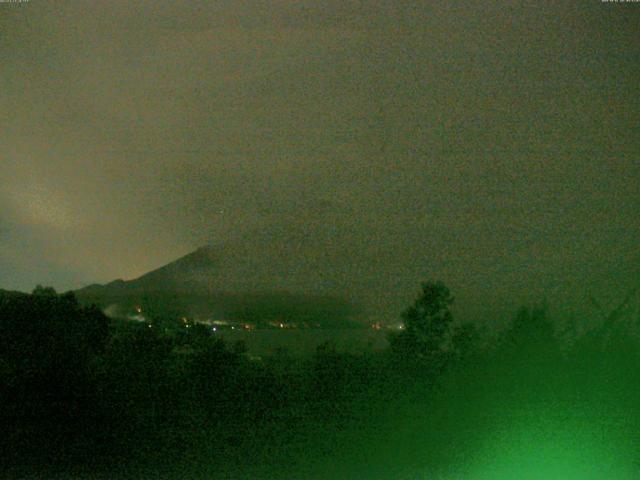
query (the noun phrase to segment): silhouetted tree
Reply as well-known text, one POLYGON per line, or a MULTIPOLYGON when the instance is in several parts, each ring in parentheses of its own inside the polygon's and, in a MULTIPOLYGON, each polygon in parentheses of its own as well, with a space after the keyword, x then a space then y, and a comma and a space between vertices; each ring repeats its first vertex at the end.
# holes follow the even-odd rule
POLYGON ((516 315, 508 329, 503 333, 496 363, 500 372, 499 376, 505 380, 505 386, 516 396, 520 395, 520 399, 530 398, 533 393, 541 398, 545 395, 551 396, 563 382, 562 377, 564 359, 562 351, 555 335, 554 325, 548 316, 546 306, 537 306, 533 308, 521 308, 516 315))
POLYGON ((402 317, 404 327, 403 331, 390 338, 392 350, 401 357, 434 361, 443 357, 450 334, 450 329, 453 318, 449 308, 453 302, 449 289, 441 282, 423 282, 421 295, 416 299, 413 305, 403 312, 402 317))
POLYGON ((451 336, 451 350, 458 358, 464 358, 475 353, 478 349, 480 338, 480 334, 477 328, 472 323, 463 323, 455 328, 451 336))
POLYGON ((31 294, 35 296, 46 297, 55 297, 57 294, 54 288, 50 287, 43 287, 42 285, 38 284, 34 289, 31 294))
POLYGON ((81 444, 80 433, 90 431, 94 416, 92 410, 96 391, 92 375, 93 361, 103 348, 108 334, 106 317, 97 308, 81 308, 72 292, 57 296, 55 289, 39 286, 29 295, 12 296, 0 301, 0 362, 4 374, 0 379, 0 420, 11 438, 0 434, 0 449, 6 451, 3 441, 10 441, 29 449, 48 442, 47 449, 30 450, 29 454, 37 454, 44 462, 57 461, 63 448, 69 453, 72 443, 81 444))
POLYGON ((554 326, 547 314, 547 310, 545 306, 537 306, 531 309, 524 307, 519 310, 509 328, 505 333, 503 337, 503 342, 506 347, 517 352, 532 351, 544 353, 548 353, 557 349, 557 341, 555 335, 554 326))

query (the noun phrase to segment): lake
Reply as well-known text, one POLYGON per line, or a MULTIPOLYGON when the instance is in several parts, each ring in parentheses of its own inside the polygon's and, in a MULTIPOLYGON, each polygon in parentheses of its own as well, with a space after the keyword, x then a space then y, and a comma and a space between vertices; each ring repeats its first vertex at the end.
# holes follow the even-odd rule
POLYGON ((387 332, 381 330, 377 331, 372 329, 258 329, 249 331, 237 329, 238 330, 227 330, 214 334, 220 336, 228 342, 233 343, 240 340, 245 341, 249 354, 259 356, 267 355, 279 349, 285 349, 293 354, 302 354, 313 353, 319 345, 328 342, 339 351, 357 353, 381 350, 388 346, 387 332))

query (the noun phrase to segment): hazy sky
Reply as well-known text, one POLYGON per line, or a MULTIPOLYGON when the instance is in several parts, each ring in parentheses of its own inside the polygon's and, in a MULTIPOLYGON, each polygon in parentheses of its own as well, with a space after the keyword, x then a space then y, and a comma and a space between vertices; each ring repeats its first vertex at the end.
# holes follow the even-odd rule
POLYGON ((573 2, 272 1, 155 1, 30 2, 0 4, 0 288, 31 290, 39 282, 64 290, 119 278, 131 279, 207 243, 240 248, 268 272, 270 264, 298 265, 295 278, 359 295, 368 291, 371 304, 395 313, 414 296, 422 279, 442 279, 452 287, 462 307, 481 309, 510 297, 520 304, 546 295, 553 299, 606 290, 614 296, 640 279, 640 4, 573 2))

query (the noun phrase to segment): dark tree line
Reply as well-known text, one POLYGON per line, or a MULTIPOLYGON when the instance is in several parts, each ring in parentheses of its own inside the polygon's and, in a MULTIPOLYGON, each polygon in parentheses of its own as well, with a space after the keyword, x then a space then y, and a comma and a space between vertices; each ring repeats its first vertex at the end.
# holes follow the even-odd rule
MULTIPOLYGON (((0 295, 0 450, 4 477, 30 476, 33 469, 48 472, 83 472, 89 477, 102 473, 106 478, 158 477, 255 478, 413 478, 417 471, 444 475, 455 467, 462 476, 461 465, 481 452, 497 427, 530 416, 595 428, 603 439, 634 445, 640 425, 640 358, 633 329, 622 329, 618 316, 614 334, 601 328, 593 334, 564 339, 544 307, 520 310, 502 333, 489 342, 474 325, 457 323, 451 312, 452 294, 443 283, 424 283, 417 299, 402 315, 404 329, 390 337, 387 351, 359 354, 337 351, 329 342, 319 346, 314 356, 300 357, 283 350, 256 362, 241 344, 230 345, 198 325, 171 334, 143 323, 109 321, 98 308, 80 306, 74 296, 39 287, 30 295, 0 295), (613 420, 624 415, 624 434, 613 420)), ((633 465, 638 456, 617 459, 633 465)))

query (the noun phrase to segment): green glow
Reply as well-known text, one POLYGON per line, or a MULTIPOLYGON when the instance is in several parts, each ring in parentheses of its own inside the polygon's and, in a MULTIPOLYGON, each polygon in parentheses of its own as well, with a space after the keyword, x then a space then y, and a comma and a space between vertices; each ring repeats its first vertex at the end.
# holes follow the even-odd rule
POLYGON ((571 412, 550 415, 545 412, 529 412, 525 414, 517 414, 506 420, 502 420, 488 436, 486 445, 467 471, 459 473, 455 478, 467 478, 471 480, 505 480, 509 479, 532 480, 595 480, 616 479, 621 480, 638 478, 638 473, 632 459, 633 450, 624 417, 607 413, 581 415, 571 412))

